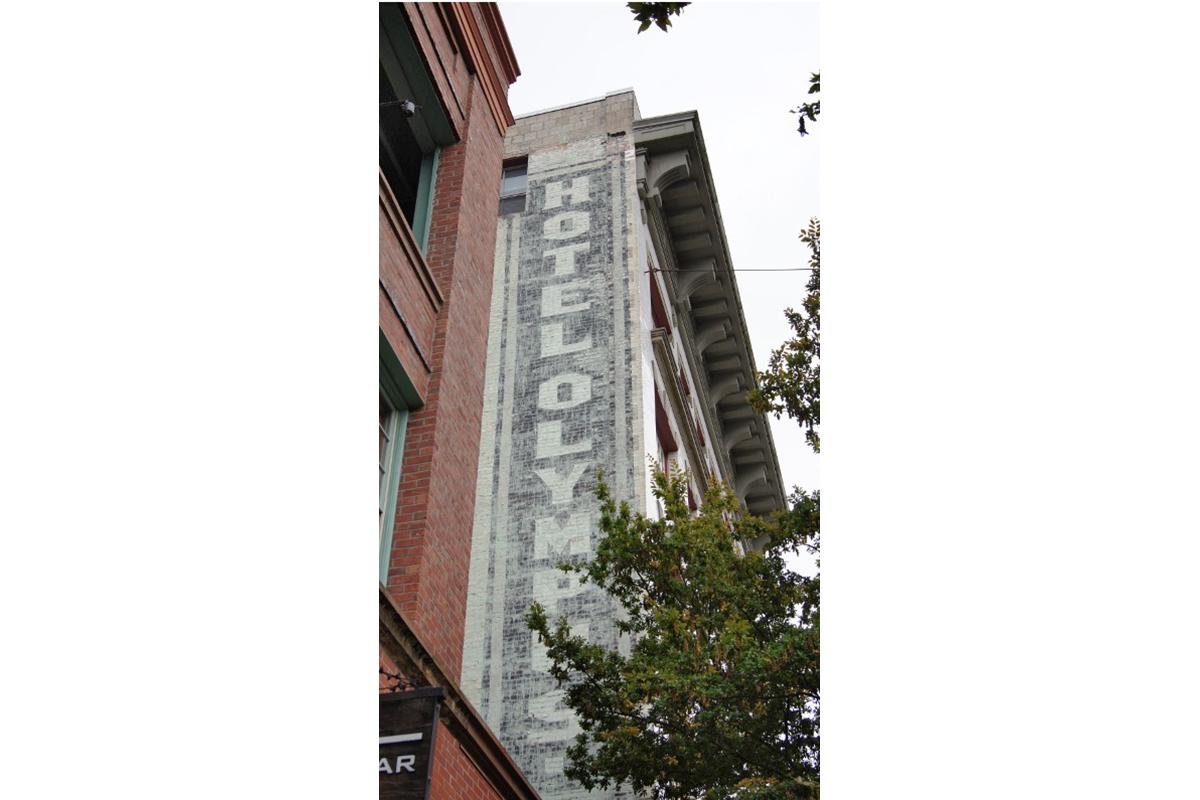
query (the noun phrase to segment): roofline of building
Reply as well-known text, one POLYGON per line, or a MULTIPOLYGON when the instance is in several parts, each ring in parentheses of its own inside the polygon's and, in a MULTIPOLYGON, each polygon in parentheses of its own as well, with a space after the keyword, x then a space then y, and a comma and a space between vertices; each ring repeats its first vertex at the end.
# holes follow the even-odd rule
POLYGON ((623 94, 634 94, 634 88, 628 87, 611 91, 602 96, 587 99, 557 106, 537 110, 516 115, 514 118, 518 120, 543 114, 551 113, 575 107, 587 105, 604 101, 611 97, 623 94))
POLYGON ((506 73, 507 80, 510 85, 522 74, 504 21, 496 3, 480 3, 480 10, 489 28, 489 32, 493 41, 497 46, 498 54, 506 73))
MULTIPOLYGON (((683 125, 683 129, 667 134, 666 139, 687 138, 699 156, 701 169, 711 203, 713 218, 712 231, 718 241, 718 254, 733 278, 733 263, 720 210, 718 197, 702 133, 698 111, 691 110, 637 120, 634 125, 635 145, 640 148, 646 143, 646 134, 655 129, 683 125)), ((726 283, 732 304, 730 311, 737 324, 735 337, 745 354, 746 362, 742 368, 748 388, 758 388, 757 366, 754 356, 736 278, 726 283)), ((787 490, 783 480, 769 420, 764 414, 763 419, 763 435, 781 511, 786 509, 787 490)), ((673 254, 677 261, 679 255, 673 254)))

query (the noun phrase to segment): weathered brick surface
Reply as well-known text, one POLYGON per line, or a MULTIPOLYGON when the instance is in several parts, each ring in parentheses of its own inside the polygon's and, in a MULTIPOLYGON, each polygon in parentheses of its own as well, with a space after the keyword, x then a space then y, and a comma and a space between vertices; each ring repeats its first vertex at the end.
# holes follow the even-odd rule
POLYGON ((410 415, 406 435, 388 588, 409 622, 449 675, 460 675, 465 604, 479 438, 495 226, 502 141, 477 87, 471 89, 468 123, 463 141, 441 151, 426 259, 447 300, 436 319, 430 354, 432 369, 425 405, 410 415))
POLYGON ((595 103, 521 120, 506 147, 507 157, 528 155, 528 192, 525 212, 500 218, 496 242, 483 433, 477 485, 463 688, 544 799, 603 797, 613 793, 587 793, 562 775, 565 751, 579 728, 549 672, 543 649, 524 625, 523 615, 536 600, 554 617, 564 615, 593 642, 612 648, 621 647, 614 620, 617 609, 609 596, 591 586, 581 587, 556 568, 559 562, 593 555, 598 536, 596 503, 592 493, 596 468, 603 468, 615 494, 642 504, 645 472, 639 278, 635 233, 637 207, 632 143, 633 95, 623 94, 595 103))
POLYGON ((630 91, 622 91, 594 101, 544 113, 529 115, 518 119, 505 136, 505 159, 523 156, 535 151, 544 151, 588 138, 604 137, 611 133, 626 131, 632 147, 632 121, 640 117, 634 94, 630 91))
POLYGON ((508 81, 505 58, 501 54, 494 34, 502 35, 503 22, 495 15, 496 30, 491 32, 489 4, 405 3, 404 7, 415 39, 426 56, 430 72, 456 134, 462 139, 469 123, 471 104, 481 99, 472 97, 480 87, 480 80, 493 80, 487 73, 497 76, 494 83, 498 96, 492 95, 503 108, 497 111, 492 123, 503 134, 501 128, 512 120, 506 97, 508 81), (470 50, 451 33, 460 24, 454 6, 468 14, 479 35, 477 42, 481 47, 473 69, 470 50))
POLYGON ((436 3, 403 3, 403 9, 407 15, 415 39, 426 59, 426 63, 451 123, 460 139, 464 137, 468 121, 467 98, 471 92, 472 77, 450 33, 450 24, 446 10, 436 3))
POLYGON ((426 270, 406 222, 395 209, 390 197, 380 188, 380 268, 379 309, 380 325, 420 397, 425 398, 430 372, 429 359, 434 339, 436 319, 440 303, 436 289, 430 290, 420 276, 426 270))
POLYGON ((503 796, 475 765, 444 723, 439 724, 434 744, 434 752, 430 790, 430 797, 436 800, 489 800, 503 796))
MULTIPOLYGON (((403 4, 403 11, 459 142, 440 151, 426 253, 416 253, 408 223, 391 211, 385 191, 380 192, 380 327, 423 401, 408 419, 386 587, 405 619, 443 671, 456 679, 460 673, 478 449, 504 118, 510 113, 502 97, 515 67, 500 23, 493 10, 478 6, 454 8, 449 4, 403 4), (464 35, 483 48, 483 60, 472 67, 464 35), (462 12, 468 14, 478 30, 464 30, 462 12), (490 102, 480 83, 491 80, 490 102), (499 106, 494 87, 502 83, 499 106)), ((430 797, 434 800, 492 800, 503 795, 477 769, 443 721, 435 741, 430 797)), ((380 666, 394 670, 393 662, 381 651, 380 666)), ((381 675, 380 690, 389 684, 381 675)))

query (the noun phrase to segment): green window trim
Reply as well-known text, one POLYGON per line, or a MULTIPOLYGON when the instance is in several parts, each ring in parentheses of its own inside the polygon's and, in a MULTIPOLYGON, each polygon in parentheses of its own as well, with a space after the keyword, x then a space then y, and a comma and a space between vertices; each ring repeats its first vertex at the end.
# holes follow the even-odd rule
POLYGON ((433 153, 425 157, 421 164, 420 179, 412 228, 415 239, 422 254, 427 252, 428 237, 431 221, 440 151, 438 147, 433 153))
POLYGON ((408 409, 401 407, 394 407, 387 423, 389 442, 381 464, 385 471, 381 478, 379 579, 382 584, 387 584, 394 533, 395 518, 398 502, 398 493, 403 455, 408 414, 408 409))
POLYGON ((398 358, 395 354, 382 329, 379 329, 380 382, 381 388, 396 406, 403 405, 412 410, 418 408, 424 404, 398 358))
POLYGON ((380 165, 422 254, 427 251, 439 160, 439 149, 457 143, 458 137, 404 10, 397 3, 383 3, 379 5, 380 127, 380 165))
POLYGON ((388 440, 385 452, 381 455, 379 557, 379 579, 382 584, 387 584, 393 540, 407 424, 409 413, 422 405, 419 395, 381 329, 379 333, 379 386, 381 397, 393 410, 381 432, 388 440))

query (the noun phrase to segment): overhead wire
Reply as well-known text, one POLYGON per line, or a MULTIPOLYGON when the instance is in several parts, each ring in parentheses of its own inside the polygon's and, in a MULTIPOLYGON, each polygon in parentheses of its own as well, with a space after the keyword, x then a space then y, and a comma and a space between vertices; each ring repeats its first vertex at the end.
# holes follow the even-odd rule
MULTIPOLYGON (((775 272, 798 271, 811 271, 815 268, 735 268, 727 271, 738 272, 775 272)), ((652 272, 692 272, 696 270, 685 270, 677 268, 652 268, 643 271, 647 273, 652 272)))

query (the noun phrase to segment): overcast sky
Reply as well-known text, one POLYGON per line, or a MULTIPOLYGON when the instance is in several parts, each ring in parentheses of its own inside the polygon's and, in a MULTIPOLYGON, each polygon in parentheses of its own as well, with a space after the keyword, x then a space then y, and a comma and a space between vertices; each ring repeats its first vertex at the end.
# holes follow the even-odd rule
MULTIPOLYGON (((686 8, 666 34, 654 27, 639 35, 632 16, 622 3, 499 3, 522 73, 508 95, 515 115, 601 96, 613 90, 633 87, 643 117, 693 110, 698 111, 735 269, 806 267, 809 251, 797 237, 810 217, 819 216, 818 163, 821 125, 813 126, 814 133, 800 138, 791 110, 804 100, 810 72, 820 71, 817 3, 697 3, 686 8)), ((782 310, 802 303, 807 272, 741 272, 737 278, 757 366, 763 369, 770 354, 790 333, 782 310)), ((810 452, 797 425, 787 418, 771 423, 785 484, 819 489, 818 458, 810 452)))

